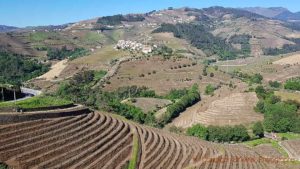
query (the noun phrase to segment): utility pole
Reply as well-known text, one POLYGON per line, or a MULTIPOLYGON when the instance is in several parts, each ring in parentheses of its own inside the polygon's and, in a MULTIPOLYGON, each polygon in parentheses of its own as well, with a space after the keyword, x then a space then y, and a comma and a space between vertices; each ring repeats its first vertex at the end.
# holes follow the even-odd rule
POLYGON ((4 103, 4 98, 5 100, 4 95, 4 89, 5 88, 1 87, 2 100, 4 103))
POLYGON ((15 109, 17 112, 17 108, 16 97, 16 91, 15 86, 13 90, 14 92, 14 101, 15 109))

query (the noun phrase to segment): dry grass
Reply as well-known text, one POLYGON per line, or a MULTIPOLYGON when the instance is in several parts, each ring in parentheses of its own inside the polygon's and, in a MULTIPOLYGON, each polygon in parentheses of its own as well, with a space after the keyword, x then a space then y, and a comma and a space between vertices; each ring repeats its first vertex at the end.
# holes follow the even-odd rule
POLYGON ((66 59, 64 60, 63 60, 51 66, 51 70, 39 77, 37 79, 51 80, 55 80, 53 79, 57 78, 67 65, 68 60, 66 59))
POLYGON ((193 61, 186 59, 177 59, 176 61, 170 60, 163 60, 162 57, 152 57, 148 59, 145 58, 128 62, 123 63, 120 67, 115 76, 110 79, 111 84, 108 85, 104 88, 107 90, 114 90, 120 87, 125 86, 137 85, 138 86, 145 86, 150 88, 154 90, 159 94, 165 94, 172 89, 175 89, 189 87, 196 83, 200 84, 200 88, 203 92, 203 90, 207 84, 218 84, 221 82, 228 82, 231 80, 230 77, 218 71, 214 71, 214 77, 208 77, 202 76, 202 80, 199 79, 199 77, 202 73, 203 65, 199 64, 195 65, 192 65, 193 61), (181 66, 181 68, 177 67, 181 66), (186 65, 186 67, 183 66, 186 65), (173 68, 176 67, 176 69, 173 68))
POLYGON ((297 102, 300 103, 300 93, 296 92, 292 92, 280 91, 275 91, 275 95, 280 97, 281 99, 285 101, 292 100, 297 102))
POLYGON ((78 72, 85 70, 108 70, 110 66, 110 61, 114 59, 119 59, 117 58, 125 57, 129 55, 129 53, 130 52, 118 50, 120 51, 114 50, 112 45, 109 45, 97 50, 89 55, 84 57, 78 58, 74 60, 69 62, 68 65, 62 73, 61 76, 62 77, 66 78, 71 76, 77 73, 78 72))
POLYGON ((292 55, 291 55, 287 57, 285 57, 281 59, 274 62, 273 63, 273 64, 286 65, 290 65, 299 64, 300 62, 300 54, 294 54, 292 55))

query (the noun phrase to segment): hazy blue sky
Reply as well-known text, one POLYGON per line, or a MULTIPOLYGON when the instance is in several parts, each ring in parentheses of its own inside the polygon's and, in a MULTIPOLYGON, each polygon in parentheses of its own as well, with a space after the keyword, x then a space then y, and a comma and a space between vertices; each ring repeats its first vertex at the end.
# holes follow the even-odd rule
POLYGON ((212 6, 237 7, 252 7, 256 6, 267 7, 279 7, 277 6, 285 7, 294 12, 300 11, 300 0, 0 0, 0 24, 6 25, 19 26, 19 27, 56 24, 60 24, 82 20, 107 15, 144 12, 153 10, 164 9, 168 7, 182 7, 186 6, 191 7, 200 8, 212 6))

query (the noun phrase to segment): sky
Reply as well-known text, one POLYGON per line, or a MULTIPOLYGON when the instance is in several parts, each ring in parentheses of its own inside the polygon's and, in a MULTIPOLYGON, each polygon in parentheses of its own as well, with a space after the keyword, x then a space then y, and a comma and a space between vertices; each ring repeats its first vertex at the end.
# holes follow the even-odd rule
POLYGON ((64 24, 97 17, 117 14, 138 13, 142 13, 156 10, 165 9, 169 7, 176 7, 174 8, 184 7, 203 8, 212 6, 237 7, 254 7, 258 6, 263 7, 283 7, 288 8, 291 12, 296 12, 300 11, 300 0, 0 0, 0 25, 7 25, 21 27, 30 26, 53 25, 64 24))

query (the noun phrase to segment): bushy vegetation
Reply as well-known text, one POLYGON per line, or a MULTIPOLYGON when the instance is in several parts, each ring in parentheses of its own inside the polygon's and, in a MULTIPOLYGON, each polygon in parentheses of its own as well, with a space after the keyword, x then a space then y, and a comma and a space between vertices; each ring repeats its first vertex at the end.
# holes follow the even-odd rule
POLYGON ((205 94, 208 95, 213 95, 215 90, 216 90, 216 87, 211 84, 210 84, 206 86, 205 90, 205 94))
POLYGON ((118 25, 122 24, 122 21, 131 22, 137 22, 145 20, 145 18, 141 15, 128 15, 124 16, 119 14, 119 15, 108 16, 102 17, 97 20, 97 23, 105 25, 118 25))
POLYGON ((0 169, 9 169, 7 165, 3 163, 0 162, 0 169))
POLYGON ((77 48, 70 50, 65 46, 60 49, 56 49, 50 48, 47 50, 47 56, 49 60, 54 60, 54 59, 58 60, 62 60, 66 58, 71 59, 75 59, 79 57, 81 57, 88 54, 88 51, 86 49, 82 48, 77 48))
POLYGON ((40 63, 36 60, 32 59, 29 59, 22 55, 13 54, 5 52, 0 52, 0 84, 19 84, 23 82, 33 78, 41 75, 49 70, 49 66, 40 63))
POLYGON ((175 100, 179 99, 188 93, 188 89, 184 88, 185 89, 173 89, 164 97, 167 99, 171 100, 175 100))
POLYGON ((276 88, 280 88, 281 84, 280 82, 276 81, 270 81, 268 82, 271 87, 276 88))
POLYGON ((206 141, 223 142, 230 142, 234 141, 235 142, 239 142, 246 141, 250 139, 250 137, 248 134, 247 130, 244 126, 240 125, 234 126, 221 126, 223 127, 215 126, 210 126, 206 127, 199 124, 198 124, 188 128, 187 133, 187 134, 191 136, 195 136, 201 139, 208 140, 206 141))
POLYGON ((194 104, 199 101, 201 100, 200 95, 198 90, 198 86, 196 84, 192 86, 186 94, 177 101, 171 105, 169 107, 168 105, 167 111, 164 115, 162 119, 162 123, 165 124, 166 124, 172 120, 172 119, 176 117, 188 107, 194 104))
POLYGON ((4 102, 0 103, 0 108, 14 108, 15 106, 20 109, 27 109, 38 108, 56 106, 60 106, 65 105, 72 104, 72 102, 65 99, 57 98, 59 97, 47 96, 36 96, 38 97, 33 97, 25 100, 17 101, 16 104, 13 102, 4 102))
POLYGON ((298 77, 299 78, 294 78, 287 80, 284 86, 285 89, 294 90, 300 91, 300 78, 298 77))
POLYGON ((197 24, 175 24, 177 25, 169 24, 162 24, 161 27, 153 31, 153 33, 168 32, 172 32, 176 38, 182 38, 188 40, 194 46, 205 51, 206 54, 211 55, 217 54, 220 58, 222 60, 231 59, 235 59, 237 56, 235 52, 236 52, 232 47, 230 44, 226 43, 226 41, 225 40, 218 37, 216 37, 209 32, 203 25, 197 24))
POLYGON ((292 132, 299 133, 300 131, 300 117, 298 113, 297 114, 298 106, 297 108, 298 105, 292 102, 283 102, 279 97, 275 96, 273 91, 269 91, 265 90, 262 86, 258 86, 255 91, 260 99, 260 100, 257 104, 255 110, 260 112, 264 114, 264 126, 267 132, 292 132))
POLYGON ((261 74, 255 73, 257 74, 250 75, 246 73, 244 73, 240 71, 235 71, 233 72, 233 76, 235 76, 235 77, 240 79, 245 82, 252 84, 254 83, 255 84, 261 84, 262 80, 263 80, 263 76, 261 74))

